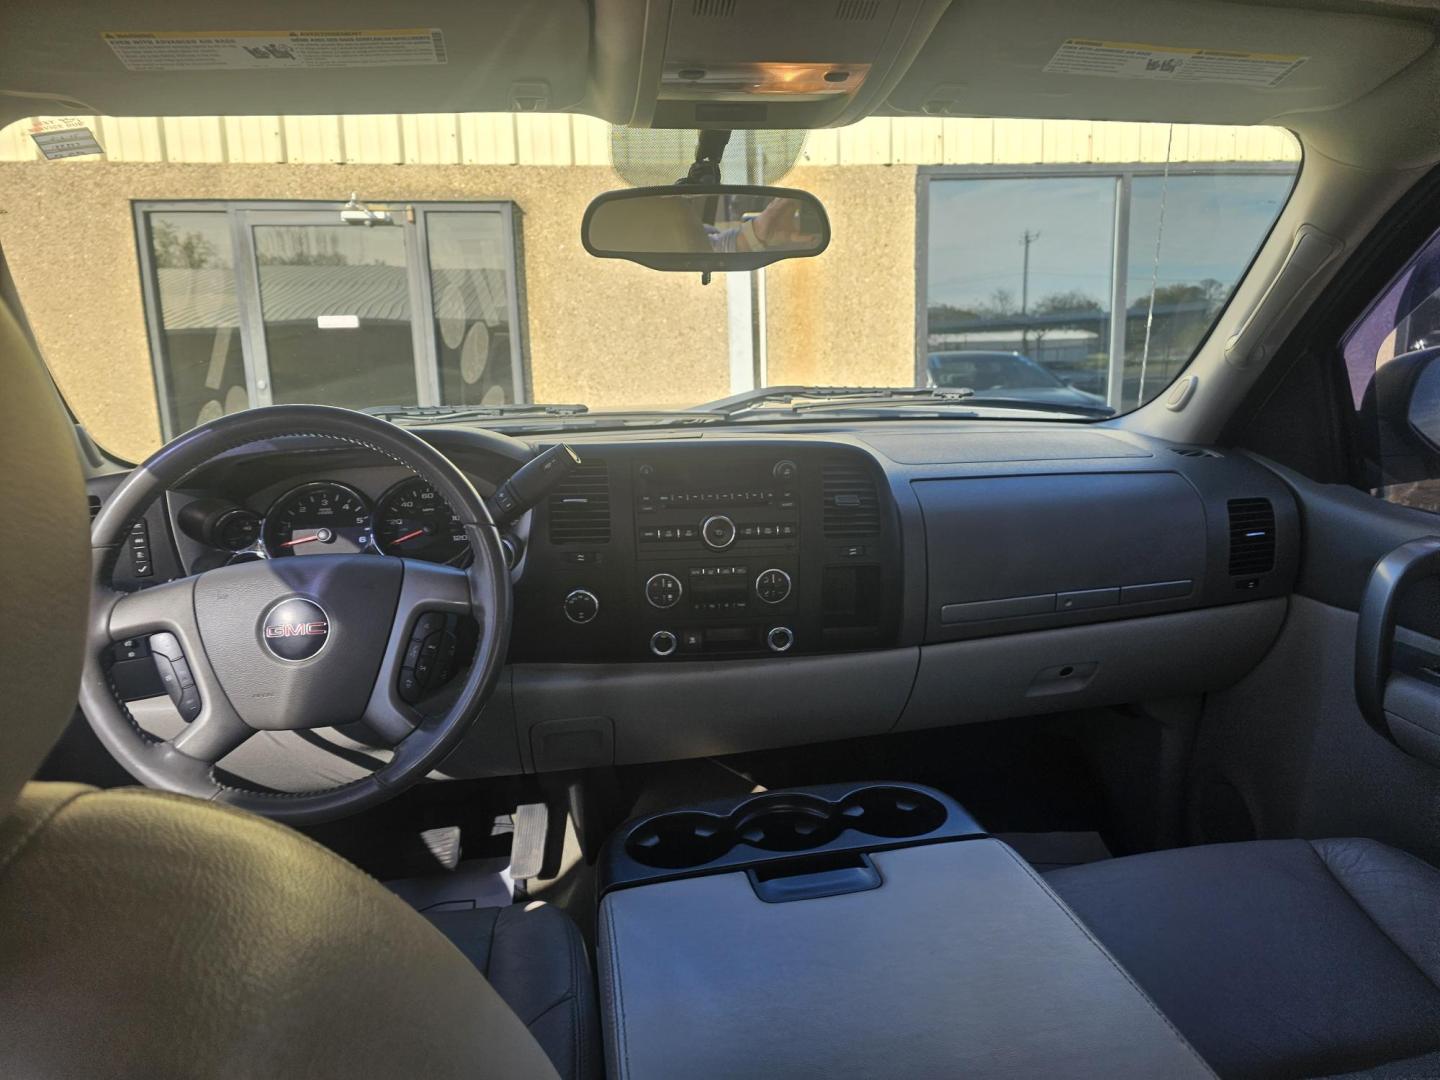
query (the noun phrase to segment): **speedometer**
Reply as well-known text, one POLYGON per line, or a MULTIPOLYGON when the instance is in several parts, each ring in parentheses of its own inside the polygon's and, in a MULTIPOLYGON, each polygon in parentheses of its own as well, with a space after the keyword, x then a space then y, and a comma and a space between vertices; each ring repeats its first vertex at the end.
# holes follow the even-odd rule
POLYGON ((271 557, 322 554, 353 554, 370 550, 370 511, 364 497, 346 486, 331 482, 319 482, 304 485, 289 492, 276 501, 265 517, 262 534, 265 547, 271 557))
POLYGON ((463 563, 470 553, 470 547, 463 527, 450 506, 427 481, 413 476, 394 485, 378 500, 374 518, 374 542, 378 550, 386 554, 456 565, 463 563))

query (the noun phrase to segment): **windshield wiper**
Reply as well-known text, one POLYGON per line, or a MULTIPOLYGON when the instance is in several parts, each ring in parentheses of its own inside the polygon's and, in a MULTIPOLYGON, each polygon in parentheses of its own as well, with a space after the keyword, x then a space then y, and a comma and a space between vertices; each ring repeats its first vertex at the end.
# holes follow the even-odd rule
POLYGON ((532 404, 508 403, 502 404, 475 406, 437 405, 431 406, 401 405, 385 405, 366 408, 362 411, 381 419, 422 424, 434 422, 442 423, 454 420, 514 416, 574 416, 588 412, 587 406, 580 404, 532 404))
POLYGON ((829 407, 839 402, 843 404, 894 401, 959 401, 974 396, 974 391, 968 388, 933 387, 907 387, 809 386, 793 385, 760 388, 702 404, 691 410, 697 412, 713 412, 729 417, 752 411, 767 403, 785 403, 797 410, 810 407, 821 408, 829 407), (813 405, 801 405, 796 402, 809 402, 813 405))
MULTIPOLYGON (((948 400, 965 400, 967 407, 965 415, 976 416, 976 409, 1018 410, 1105 419, 1114 416, 1114 410, 1108 406, 1044 401, 1022 398, 993 398, 968 392, 963 397, 948 400)), ((928 398, 918 395, 901 397, 853 398, 832 401, 808 402, 793 405, 787 410, 778 410, 794 415, 823 412, 837 412, 864 409, 921 409, 944 410, 948 404, 946 396, 928 398)))

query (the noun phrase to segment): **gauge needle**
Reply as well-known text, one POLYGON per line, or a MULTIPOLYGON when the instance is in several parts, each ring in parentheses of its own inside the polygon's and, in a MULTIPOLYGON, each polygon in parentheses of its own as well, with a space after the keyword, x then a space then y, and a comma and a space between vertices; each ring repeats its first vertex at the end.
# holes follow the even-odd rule
POLYGON ((280 546, 284 548, 288 548, 302 544, 316 541, 321 539, 320 533, 310 535, 284 542, 280 546))
POLYGON ((425 529, 419 528, 403 535, 388 542, 388 546, 393 546, 408 540, 425 534, 425 529))

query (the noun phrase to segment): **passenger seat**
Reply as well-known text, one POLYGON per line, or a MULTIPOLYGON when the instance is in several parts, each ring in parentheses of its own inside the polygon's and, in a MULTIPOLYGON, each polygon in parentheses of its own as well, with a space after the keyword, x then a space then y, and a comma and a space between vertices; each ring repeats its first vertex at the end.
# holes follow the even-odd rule
POLYGON ((1057 869, 1046 880, 1130 973, 1221 1077, 1440 1077, 1440 870, 1374 840, 1261 841, 1176 849, 1057 869))

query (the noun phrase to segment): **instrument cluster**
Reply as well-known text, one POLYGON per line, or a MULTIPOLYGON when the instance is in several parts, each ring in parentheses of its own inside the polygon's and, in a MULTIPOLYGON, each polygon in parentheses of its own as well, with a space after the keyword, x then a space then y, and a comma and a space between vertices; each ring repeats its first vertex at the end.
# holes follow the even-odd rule
POLYGON ((326 554, 376 553, 457 566, 467 565, 473 555, 462 525, 445 499, 426 480, 412 475, 395 483, 372 502, 350 485, 326 479, 304 483, 277 497, 263 515, 234 505, 197 523, 198 540, 230 553, 231 561, 258 558, 279 558, 326 554))

